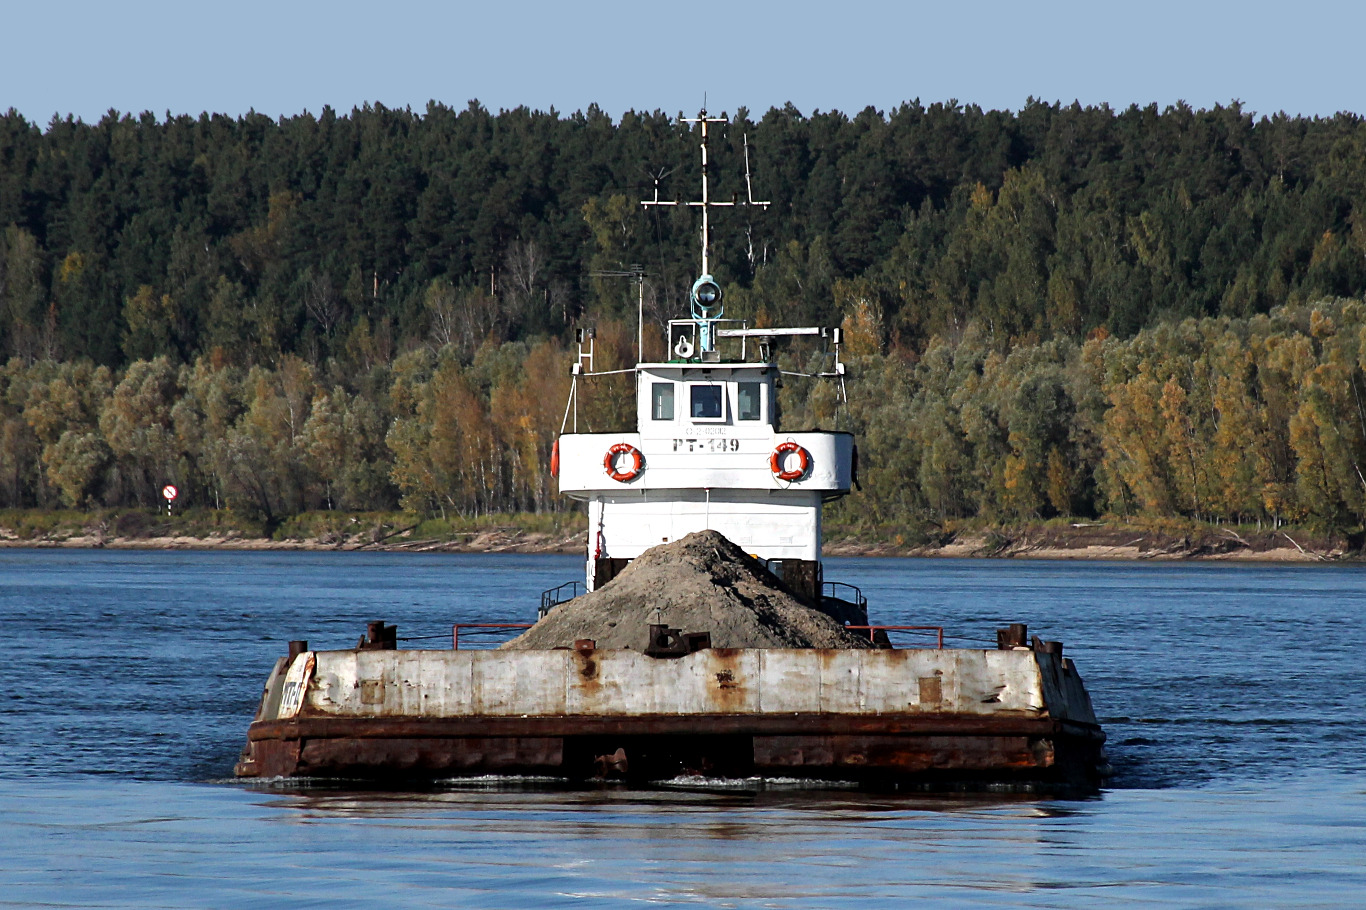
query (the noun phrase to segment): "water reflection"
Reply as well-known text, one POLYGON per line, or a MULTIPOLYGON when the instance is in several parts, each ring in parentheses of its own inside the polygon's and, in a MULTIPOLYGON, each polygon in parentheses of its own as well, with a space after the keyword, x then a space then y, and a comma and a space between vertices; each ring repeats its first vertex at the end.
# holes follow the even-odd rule
POLYGON ((670 787, 644 788, 610 784, 599 785, 503 779, 420 790, 350 788, 339 782, 280 781, 239 784, 235 787, 277 798, 267 805, 322 817, 337 814, 385 817, 396 814, 433 812, 452 807, 547 808, 585 810, 608 808, 663 812, 692 811, 817 813, 829 819, 857 812, 860 820, 871 820, 884 813, 955 813, 1006 810, 1030 817, 1062 818, 1074 814, 1085 801, 1061 801, 1023 794, 997 793, 933 794, 895 794, 829 789, 760 789, 697 790, 670 787))
POLYGON ((683 793, 609 787, 556 791, 485 788, 408 793, 70 780, 39 786, 0 780, 0 903, 130 907, 237 906, 281 901, 394 907, 481 906, 533 909, 583 896, 596 907, 623 908, 641 903, 699 903, 722 907, 892 907, 915 901, 968 906, 1090 906, 1102 901, 1184 906, 1228 905, 1230 896, 1254 894, 1268 906, 1354 906, 1366 885, 1366 785, 1360 777, 1320 774, 1282 780, 1279 786, 1114 791, 1092 802, 952 797, 906 797, 850 792, 683 793))
MULTIPOLYGON (((1056 840, 1043 828, 1086 811, 1045 801, 995 797, 891 797, 879 794, 786 792, 710 793, 645 790, 610 787, 542 792, 505 788, 418 793, 305 791, 269 794, 261 804, 281 823, 329 828, 339 821, 381 826, 389 834, 370 836, 382 840, 415 837, 493 856, 503 872, 542 875, 562 896, 591 895, 596 900, 692 901, 724 906, 779 901, 776 905, 847 906, 859 892, 869 897, 962 887, 962 850, 998 849, 1018 858, 1038 854, 1056 840), (593 887, 573 887, 575 880, 591 880, 593 887)), ((1028 877, 1007 878, 974 885, 1015 895, 1034 888, 1028 877)))

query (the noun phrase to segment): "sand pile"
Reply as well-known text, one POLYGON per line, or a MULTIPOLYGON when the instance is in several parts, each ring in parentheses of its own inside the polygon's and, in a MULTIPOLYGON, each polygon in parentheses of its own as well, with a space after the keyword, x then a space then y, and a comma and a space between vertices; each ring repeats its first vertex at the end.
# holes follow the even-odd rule
POLYGON ((716 648, 868 648, 868 639, 848 631, 832 617, 803 603, 766 569, 720 533, 708 529, 653 548, 631 562, 613 581, 590 593, 557 606, 531 629, 501 647, 511 649, 548 649, 572 646, 576 639, 594 639, 598 648, 645 650, 650 623, 662 623, 686 633, 708 631, 716 648))

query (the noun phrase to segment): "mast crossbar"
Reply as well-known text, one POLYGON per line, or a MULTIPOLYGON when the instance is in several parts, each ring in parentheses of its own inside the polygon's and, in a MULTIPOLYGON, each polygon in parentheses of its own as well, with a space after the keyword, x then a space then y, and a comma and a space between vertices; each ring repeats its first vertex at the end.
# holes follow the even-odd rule
POLYGON ((747 135, 745 139, 745 172, 747 200, 716 201, 711 199, 709 189, 709 160, 708 153, 709 137, 708 124, 728 124, 727 117, 708 117, 704 108, 696 118, 679 117, 681 123, 701 124, 701 140, 700 144, 702 164, 701 187, 701 201, 663 200, 659 199, 659 179, 654 180, 654 195, 652 199, 640 201, 643 207, 666 206, 681 206, 702 208, 701 241, 701 275, 710 276, 709 259, 709 209, 716 207, 754 207, 767 209, 771 201, 757 201, 753 199, 748 156, 747 135))

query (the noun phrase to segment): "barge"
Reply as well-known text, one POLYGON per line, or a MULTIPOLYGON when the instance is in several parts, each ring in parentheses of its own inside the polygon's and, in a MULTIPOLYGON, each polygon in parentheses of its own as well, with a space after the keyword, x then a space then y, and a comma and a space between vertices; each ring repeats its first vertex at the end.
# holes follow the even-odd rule
POLYGON ((553 461, 561 493, 584 502, 589 516, 584 577, 543 595, 538 623, 544 630, 562 612, 603 590, 644 553, 700 533, 719 532, 788 596, 862 637, 843 647, 779 647, 768 641, 712 641, 712 630, 671 628, 646 605, 612 619, 614 647, 590 637, 493 650, 443 649, 398 649, 394 627, 376 621, 355 649, 315 651, 296 641, 269 674, 236 774, 242 777, 437 778, 497 774, 660 781, 684 775, 817 779, 911 788, 1095 789, 1105 772, 1104 737, 1077 669, 1057 642, 1042 642, 1019 623, 999 629, 995 648, 944 648, 942 628, 934 647, 891 647, 890 627, 871 626, 858 589, 825 580, 821 558, 821 507, 856 486, 857 450, 849 432, 784 428, 777 394, 784 375, 774 352, 779 344, 806 340, 826 347, 825 367, 803 375, 845 385, 838 328, 757 328, 724 317, 721 286, 709 272, 707 219, 713 206, 767 206, 752 199, 712 200, 708 188, 707 129, 723 119, 696 117, 702 144, 702 200, 690 203, 653 199, 642 204, 699 206, 702 223, 701 275, 690 288, 691 317, 668 323, 668 359, 635 365, 637 424, 634 432, 577 433, 577 387, 594 376, 592 332, 580 332, 570 397, 553 461))
POLYGON ((311 776, 385 780, 430 779, 489 774, 548 775, 574 780, 616 777, 658 782, 688 775, 817 779, 925 789, 1009 789, 1075 792, 1096 788, 1104 771, 1103 735, 1077 670, 1054 643, 1022 643, 1023 629, 1005 629, 998 649, 702 649, 678 656, 656 656, 632 649, 480 650, 403 650, 383 648, 306 652, 280 658, 271 673, 236 774, 245 777, 311 776))

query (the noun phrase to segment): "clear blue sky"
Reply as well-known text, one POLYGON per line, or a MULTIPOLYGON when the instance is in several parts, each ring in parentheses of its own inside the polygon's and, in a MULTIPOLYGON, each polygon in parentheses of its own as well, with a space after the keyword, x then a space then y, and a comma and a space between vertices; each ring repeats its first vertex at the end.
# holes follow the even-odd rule
POLYGON ((422 109, 431 98, 459 108, 476 98, 492 111, 521 105, 570 113, 595 103, 615 117, 629 108, 695 112, 706 94, 711 111, 762 110, 791 101, 802 111, 888 109, 905 100, 973 102, 989 108, 1019 109, 1029 96, 1065 102, 1210 106, 1237 98, 1256 113, 1328 114, 1366 111, 1366 4, 1132 0, 1128 2, 866 2, 859 0, 764 2, 528 2, 448 3, 399 0, 383 3, 234 0, 227 2, 44 2, 0 0, 0 110, 12 107, 44 126, 56 112, 95 121, 106 111, 241 114, 251 109, 279 117, 330 105, 343 112, 366 102, 422 109))

